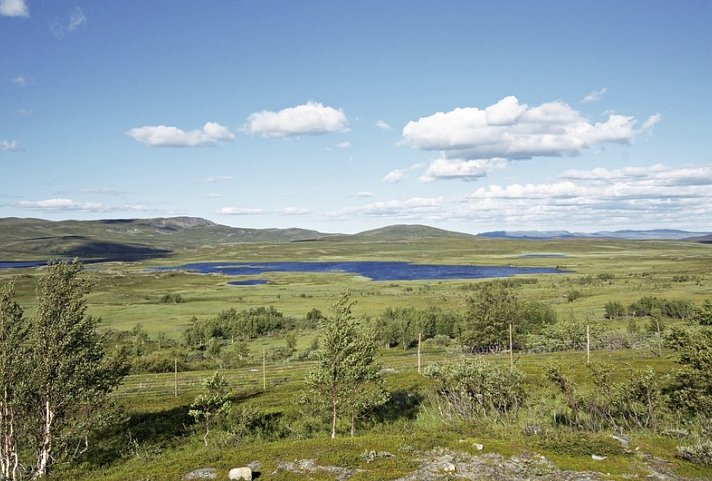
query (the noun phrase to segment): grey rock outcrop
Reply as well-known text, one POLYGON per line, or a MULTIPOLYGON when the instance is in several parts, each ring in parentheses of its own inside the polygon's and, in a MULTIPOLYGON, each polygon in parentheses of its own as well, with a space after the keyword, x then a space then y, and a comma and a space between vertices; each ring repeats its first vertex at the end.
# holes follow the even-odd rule
POLYGON ((200 468, 192 471, 184 475, 182 479, 185 481, 201 480, 205 480, 216 479, 217 475, 217 469, 208 467, 206 468, 200 468))

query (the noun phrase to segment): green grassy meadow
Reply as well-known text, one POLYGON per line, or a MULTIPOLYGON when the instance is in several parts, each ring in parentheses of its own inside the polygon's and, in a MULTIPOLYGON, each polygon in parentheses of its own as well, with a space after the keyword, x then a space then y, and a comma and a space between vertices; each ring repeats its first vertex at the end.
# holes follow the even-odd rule
MULTIPOLYGON (((611 300, 627 305, 645 295, 700 303, 712 297, 712 245, 680 241, 566 240, 506 240, 475 237, 369 242, 329 239, 305 242, 224 244, 177 250, 168 257, 131 262, 111 262, 86 265, 95 285, 87 298, 87 313, 102 318, 102 329, 129 330, 139 323, 150 336, 164 335, 178 341, 193 317, 206 320, 229 308, 274 307, 286 315, 301 319, 314 307, 326 313, 339 294, 347 289, 355 301, 354 315, 375 318, 388 307, 439 307, 462 311, 476 281, 409 281, 377 282, 348 274, 274 273, 259 275, 270 284, 250 286, 229 286, 227 276, 152 271, 157 267, 200 261, 290 261, 393 260, 432 264, 466 264, 559 267, 563 273, 536 276, 516 288, 522 298, 551 304, 560 318, 577 317, 604 324, 607 330, 626 330, 626 321, 604 319, 604 305, 611 300), (164 294, 179 294, 185 302, 165 305, 159 301, 164 294), (569 303, 567 292, 579 290, 578 298, 569 303)), ((550 458, 559 469, 590 470, 603 473, 604 479, 646 479, 651 465, 637 451, 625 452, 614 449, 606 461, 591 461, 590 449, 611 446, 608 434, 580 436, 570 432, 559 438, 532 438, 521 434, 528 421, 541 413, 526 410, 510 423, 495 425, 441 424, 427 405, 384 414, 380 422, 370 421, 359 427, 356 437, 328 440, 326 431, 310 430, 295 403, 310 365, 309 361, 268 362, 264 390, 261 350, 284 343, 278 336, 249 341, 252 361, 239 369, 224 369, 239 408, 253 407, 280 420, 280 432, 237 440, 218 432, 211 447, 205 448, 199 436, 185 425, 187 408, 200 390, 200 382, 213 371, 179 372, 176 398, 173 374, 140 374, 127 377, 113 398, 130 423, 129 434, 104 434, 116 446, 107 446, 104 460, 59 469, 52 479, 169 481, 180 479, 188 471, 205 466, 216 467, 223 480, 229 468, 257 460, 262 463, 262 479, 302 479, 292 473, 276 472, 278 462, 309 458, 319 463, 360 469, 351 480, 396 479, 417 469, 416 456, 407 453, 443 448, 478 454, 470 447, 475 441, 485 445, 484 452, 511 456, 534 450, 550 458), (368 450, 387 451, 396 455, 367 464, 360 455, 368 450)), ((516 367, 526 374, 526 389, 532 399, 551 397, 553 392, 545 383, 544 366, 562 364, 575 378, 586 381, 584 352, 515 354, 516 367)), ((432 389, 431 381, 418 374, 415 349, 381 349, 378 360, 390 372, 384 377, 391 392, 427 395, 432 389)), ((655 433, 631 433, 631 445, 666 461, 669 472, 682 477, 712 480, 712 470, 673 457, 678 441, 655 433)), ((650 367, 664 377, 676 367, 667 352, 660 356, 649 348, 592 352, 592 360, 609 361, 622 370, 650 367)), ((41 269, 0 270, 0 282, 15 278, 19 302, 31 316, 34 308, 34 281, 41 269)), ((422 364, 453 362, 454 356, 446 348, 424 343, 422 364)), ((297 349, 303 349, 318 335, 317 330, 297 330, 297 349)), ((505 364, 509 362, 508 354, 488 357, 505 364)), ((308 479, 335 479, 322 472, 308 479)))
MULTIPOLYGON (((176 272, 151 272, 152 268, 201 261, 293 261, 388 260, 435 264, 461 264, 559 267, 567 273, 537 276, 537 283, 522 285, 522 296, 549 302, 560 314, 589 315, 601 319, 605 302, 612 300, 627 304, 645 295, 698 302, 712 296, 712 245, 679 241, 632 241, 589 239, 561 240, 512 240, 471 238, 467 239, 430 239, 421 241, 371 242, 316 241, 272 244, 245 244, 187 249, 166 258, 131 263, 113 262, 88 265, 88 270, 95 278, 95 287, 89 297, 89 313, 101 317, 106 327, 127 330, 139 322, 151 334, 162 332, 177 338, 193 317, 210 317, 231 306, 240 309, 260 306, 274 306, 287 315, 302 317, 313 307, 326 311, 338 294, 348 288, 357 301, 356 314, 374 316, 388 307, 424 307, 437 305, 459 308, 467 294, 466 286, 476 281, 398 281, 378 282, 347 274, 275 273, 260 275, 270 284, 253 286, 229 286, 227 277, 176 272), (159 304, 158 299, 165 293, 180 294, 187 302, 171 305, 159 304), (613 280, 585 283, 586 276, 613 275, 613 280), (566 302, 566 292, 571 289, 578 289, 582 296, 574 302, 566 302), (688 276, 685 282, 673 282, 674 276, 688 276)), ((21 299, 31 311, 34 291, 31 277, 37 273, 32 269, 19 270, 0 270, 1 279, 20 275, 17 284, 21 299)))

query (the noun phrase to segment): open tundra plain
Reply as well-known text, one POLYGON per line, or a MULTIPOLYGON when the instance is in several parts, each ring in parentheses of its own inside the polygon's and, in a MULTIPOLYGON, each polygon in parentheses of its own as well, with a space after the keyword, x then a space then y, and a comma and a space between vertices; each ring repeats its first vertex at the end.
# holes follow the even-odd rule
MULTIPOLYGON (((695 329, 706 301, 712 298, 712 244, 682 240, 624 240, 605 238, 514 240, 462 235, 415 226, 399 226, 364 235, 336 236, 308 235, 312 239, 201 243, 193 226, 183 226, 154 243, 135 233, 129 248, 115 241, 110 252, 86 251, 104 240, 67 245, 62 235, 18 255, 18 242, 2 245, 2 260, 41 260, 81 253, 92 287, 86 298, 86 314, 100 317, 108 351, 125 352, 130 372, 111 396, 110 421, 91 435, 87 451, 70 463, 56 465, 52 479, 163 480, 189 479, 204 468, 223 480, 231 468, 250 464, 262 479, 708 479, 712 472, 704 457, 710 431, 704 408, 679 410, 675 403, 681 354, 669 338, 680 329, 695 329), (324 340, 323 326, 334 314, 333 305, 347 292, 354 321, 375 331, 375 360, 387 394, 383 401, 363 411, 353 423, 339 415, 333 440, 329 412, 304 399, 318 395, 305 380, 318 363, 324 340), (304 262, 401 261, 422 264, 553 268, 553 273, 520 275, 501 279, 399 280, 376 281, 348 272, 267 272, 245 275, 203 274, 176 267, 198 262, 249 263, 304 262), (477 303, 493 284, 522 304, 544 308, 535 329, 515 320, 515 342, 510 355, 506 333, 498 345, 478 343, 477 303), (224 376, 229 406, 217 417, 207 435, 200 420, 189 413, 215 371, 224 376), (470 365, 491 373, 493 378, 460 378, 458 387, 445 385, 456 367, 470 365), (496 405, 519 388, 514 405, 496 405), (264 284, 230 285, 234 280, 257 280, 264 284), (443 397, 443 393, 470 392, 465 398, 443 397), (590 352, 586 354, 586 327, 590 352)), ((18 299, 28 317, 35 314, 35 285, 46 267, 0 269, 0 283, 14 280, 18 299)), ((101 239, 104 235, 94 227, 82 236, 101 239)))

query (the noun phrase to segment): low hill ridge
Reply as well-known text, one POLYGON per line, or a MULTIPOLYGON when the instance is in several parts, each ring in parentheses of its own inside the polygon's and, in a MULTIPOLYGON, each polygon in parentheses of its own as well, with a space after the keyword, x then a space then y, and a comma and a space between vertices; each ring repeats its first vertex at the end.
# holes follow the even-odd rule
POLYGON ((365 231, 352 235, 351 238, 385 241, 403 240, 429 238, 475 237, 469 234, 450 231, 419 224, 398 224, 365 231))
POLYGON ((708 232, 695 232, 673 229, 661 229, 632 230, 601 231, 589 233, 581 232, 570 232, 565 230, 549 231, 498 231, 484 232, 477 235, 481 237, 511 239, 554 239, 577 238, 605 238, 639 240, 681 240, 696 237, 703 237, 711 234, 708 232))
POLYGON ((32 258, 39 259, 55 256, 75 256, 94 259, 127 259, 163 256, 182 249, 210 245, 253 242, 276 243, 319 239, 329 235, 312 230, 294 228, 282 229, 253 229, 230 227, 197 217, 160 217, 162 218, 48 221, 40 219, 0 218, 0 251, 8 260, 32 258))

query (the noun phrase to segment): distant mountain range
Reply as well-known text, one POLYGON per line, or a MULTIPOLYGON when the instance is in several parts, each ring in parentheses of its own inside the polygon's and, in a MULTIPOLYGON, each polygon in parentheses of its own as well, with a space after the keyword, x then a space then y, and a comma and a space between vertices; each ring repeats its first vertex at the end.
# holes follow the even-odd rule
POLYGON ((712 234, 708 232, 692 232, 665 229, 637 231, 628 230, 590 233, 573 233, 566 231, 499 231, 482 233, 477 236, 420 225, 395 225, 353 234, 332 234, 298 228, 282 229, 250 229, 225 226, 201 218, 189 217, 172 217, 145 219, 115 219, 84 221, 49 221, 40 219, 0 218, 0 260, 29 259, 42 259, 54 256, 79 257, 86 259, 132 260, 153 257, 162 257, 181 250, 210 245, 245 243, 270 243, 303 242, 326 240, 337 242, 401 242, 424 239, 474 239, 478 237, 508 239, 555 239, 578 238, 653 239, 687 239, 703 242, 712 242, 712 234))
POLYGON ((630 230, 602 231, 590 233, 570 232, 565 230, 559 231, 498 231, 486 232, 478 234, 481 237, 515 239, 550 239, 581 238, 604 238, 638 240, 680 240, 687 239, 705 242, 705 236, 709 241, 712 234, 708 232, 694 232, 670 229, 653 229, 651 230, 630 230))

